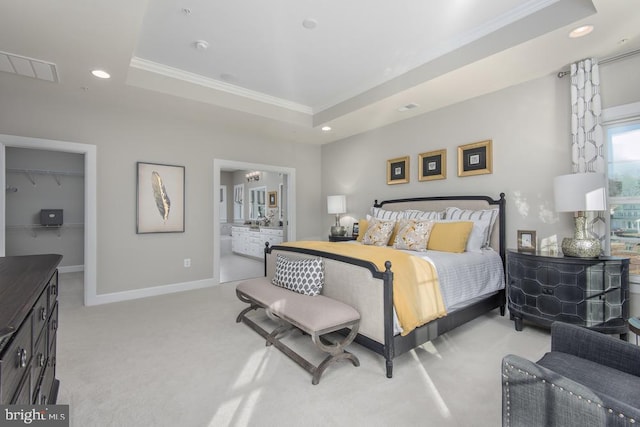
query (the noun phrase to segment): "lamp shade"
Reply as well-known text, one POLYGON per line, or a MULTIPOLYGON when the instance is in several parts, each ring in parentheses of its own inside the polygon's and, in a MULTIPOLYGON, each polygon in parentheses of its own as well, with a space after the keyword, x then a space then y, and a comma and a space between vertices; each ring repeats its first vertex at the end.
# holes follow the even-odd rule
POLYGON ((606 210, 606 182, 605 175, 600 173, 576 173, 554 177, 555 210, 558 212, 601 211, 606 210))
POLYGON ((333 196, 328 196, 327 200, 328 212, 330 214, 341 214, 346 213, 346 195, 331 195, 333 196))

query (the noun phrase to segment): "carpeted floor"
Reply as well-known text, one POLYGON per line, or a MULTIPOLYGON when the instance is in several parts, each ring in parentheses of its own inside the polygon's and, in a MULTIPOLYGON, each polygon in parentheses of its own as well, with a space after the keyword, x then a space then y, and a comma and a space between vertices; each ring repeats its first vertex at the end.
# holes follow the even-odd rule
MULTIPOLYGON (((354 343, 349 349, 360 358, 361 366, 356 368, 349 363, 339 363, 329 367, 318 385, 312 386, 310 375, 273 347, 265 347, 263 340, 245 325, 235 323, 236 316, 245 305, 235 298, 234 282, 206 289, 93 307, 82 307, 82 273, 69 273, 60 275, 60 327, 58 333, 57 377, 62 381, 58 402, 69 404, 72 426, 376 426, 499 426, 501 422, 501 386, 500 361, 505 354, 512 353, 536 360, 550 348, 549 331, 526 325, 522 332, 516 332, 508 316, 500 317, 496 310, 396 359, 393 379, 386 379, 383 358, 354 343)), ((317 362, 322 359, 306 336, 295 335, 288 338, 291 345, 317 362)))

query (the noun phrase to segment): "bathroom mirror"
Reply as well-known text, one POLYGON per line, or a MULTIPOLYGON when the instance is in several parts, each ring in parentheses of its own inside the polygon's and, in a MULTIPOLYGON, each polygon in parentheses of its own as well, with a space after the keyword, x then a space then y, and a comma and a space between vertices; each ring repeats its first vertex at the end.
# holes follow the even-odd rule
POLYGON ((260 218, 264 218, 266 213, 266 186, 250 188, 250 220, 256 220, 260 218))

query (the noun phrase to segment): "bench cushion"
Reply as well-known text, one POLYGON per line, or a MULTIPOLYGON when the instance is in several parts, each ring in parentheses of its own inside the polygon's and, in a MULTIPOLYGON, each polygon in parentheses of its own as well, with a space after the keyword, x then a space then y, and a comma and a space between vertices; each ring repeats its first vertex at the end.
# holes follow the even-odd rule
POLYGON ((313 332, 332 331, 339 329, 344 325, 354 322, 360 318, 358 311, 346 304, 321 295, 311 296, 300 294, 274 285, 266 278, 258 278, 245 281, 238 284, 236 289, 285 320, 290 321, 309 333, 313 332))

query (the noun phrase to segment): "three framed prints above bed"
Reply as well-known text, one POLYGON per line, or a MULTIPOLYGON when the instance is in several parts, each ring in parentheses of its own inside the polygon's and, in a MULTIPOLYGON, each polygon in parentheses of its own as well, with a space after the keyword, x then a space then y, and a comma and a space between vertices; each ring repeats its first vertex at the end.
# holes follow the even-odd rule
MULTIPOLYGON (((458 164, 458 176, 461 177, 492 173, 492 140, 482 141, 458 146, 457 160, 458 164)), ((446 179, 447 162, 446 149, 431 151, 418 154, 418 181, 429 181, 446 179)), ((387 160, 387 184, 400 184, 410 182, 410 156, 404 156, 387 160)))

